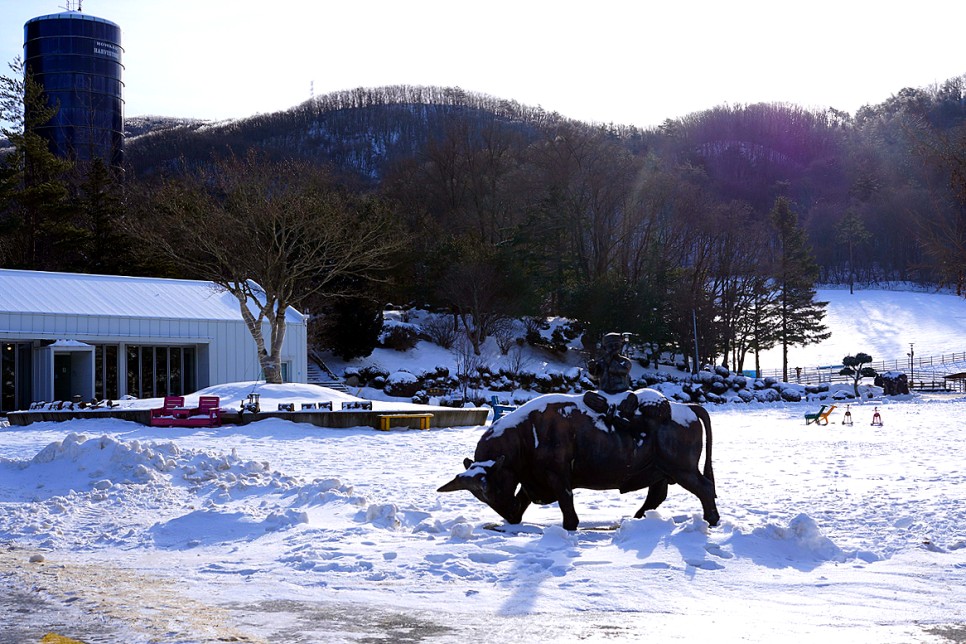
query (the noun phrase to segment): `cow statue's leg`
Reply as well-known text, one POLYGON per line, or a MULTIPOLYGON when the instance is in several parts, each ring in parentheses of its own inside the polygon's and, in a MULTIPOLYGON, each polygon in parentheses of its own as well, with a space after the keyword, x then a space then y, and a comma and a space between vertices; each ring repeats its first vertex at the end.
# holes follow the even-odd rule
POLYGON ((573 498, 573 491, 569 488, 565 488, 557 497, 559 506, 563 515, 563 529, 570 531, 576 530, 579 524, 579 519, 574 507, 573 498))
POLYGON ((646 511, 656 509, 666 500, 668 493, 668 481, 665 479, 653 484, 649 487, 647 496, 644 503, 635 515, 635 518, 641 518, 645 515, 646 511))
POLYGON ((531 503, 531 499, 525 490, 521 487, 517 492, 515 497, 518 504, 519 511, 522 521, 522 516, 531 503))
POLYGON ((714 482, 697 471, 688 471, 674 474, 674 479, 681 487, 698 497, 702 505, 704 519, 712 526, 717 525, 720 519, 715 500, 716 495, 714 482))
POLYGON ((576 530, 580 521, 575 510, 572 484, 569 476, 559 474, 565 469, 561 466, 548 466, 545 470, 549 491, 553 497, 537 502, 546 503, 556 500, 563 516, 563 528, 569 531, 576 530))

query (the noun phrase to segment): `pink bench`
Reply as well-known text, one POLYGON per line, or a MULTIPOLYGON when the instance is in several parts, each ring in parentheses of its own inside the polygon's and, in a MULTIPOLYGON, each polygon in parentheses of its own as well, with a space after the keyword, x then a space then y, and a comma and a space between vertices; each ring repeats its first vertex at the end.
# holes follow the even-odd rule
POLYGON ((184 397, 166 397, 163 408, 151 410, 151 426, 188 427, 215 427, 221 425, 221 419, 220 398, 216 396, 199 396, 199 407, 184 407, 184 397), (180 398, 180 404, 173 403, 180 398), (172 402, 169 406, 169 398, 172 402))
POLYGON ((163 407, 151 410, 150 425, 155 426, 170 426, 172 420, 175 418, 176 410, 183 409, 185 404, 185 398, 182 396, 167 396, 164 398, 163 407))

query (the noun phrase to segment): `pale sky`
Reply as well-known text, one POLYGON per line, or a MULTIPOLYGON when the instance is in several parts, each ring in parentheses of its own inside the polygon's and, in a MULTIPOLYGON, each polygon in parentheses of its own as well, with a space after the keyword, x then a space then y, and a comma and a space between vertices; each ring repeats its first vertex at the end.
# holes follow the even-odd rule
MULTIPOLYGON (((853 113, 862 105, 879 103, 905 87, 926 87, 966 73, 963 43, 966 21, 966 3, 959 0, 920 0, 900 3, 877 0, 813 0, 808 3, 780 3, 773 0, 623 0, 565 1, 501 0, 473 3, 457 0, 273 0, 84 0, 82 12, 117 22, 122 29, 126 116, 153 115, 215 119, 242 117, 288 109, 315 95, 351 88, 401 84, 451 86, 546 109, 583 121, 648 126, 727 103, 787 102, 811 109, 835 108, 853 113)), ((22 53, 23 25, 30 18, 62 11, 66 0, 0 0, 0 62, 6 63, 22 53)))

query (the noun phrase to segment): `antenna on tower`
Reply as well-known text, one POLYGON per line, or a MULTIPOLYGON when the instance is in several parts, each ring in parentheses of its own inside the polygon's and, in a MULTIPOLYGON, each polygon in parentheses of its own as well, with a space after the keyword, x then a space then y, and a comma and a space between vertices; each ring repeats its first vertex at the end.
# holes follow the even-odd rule
POLYGON ((62 8, 68 11, 75 11, 82 12, 82 4, 83 0, 66 0, 66 6, 62 8))
POLYGON ((310 100, 314 100, 314 80, 313 80, 311 81, 310 82, 310 100))

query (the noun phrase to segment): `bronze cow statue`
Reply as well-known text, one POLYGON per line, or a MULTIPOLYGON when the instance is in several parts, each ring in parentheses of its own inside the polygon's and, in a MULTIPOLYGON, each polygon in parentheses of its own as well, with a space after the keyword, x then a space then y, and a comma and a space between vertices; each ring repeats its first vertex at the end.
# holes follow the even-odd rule
MULTIPOLYGON (((599 404, 590 409, 587 396, 552 394, 535 398, 493 424, 479 440, 473 460, 464 459, 465 470, 437 490, 441 492, 468 490, 511 524, 518 524, 529 505, 559 503, 565 530, 575 530, 580 522, 573 504, 573 489, 617 489, 622 493, 649 487, 645 502, 634 516, 640 519, 647 510, 657 508, 666 498, 669 484, 677 483, 700 499, 705 520, 712 526, 719 522, 711 457, 712 437, 710 416, 700 405, 673 403, 656 390, 644 389, 609 399, 603 412, 599 404), (705 460, 703 472, 698 467, 702 449, 702 428, 705 435, 705 460)), ((599 401, 603 396, 591 394, 599 401)))

